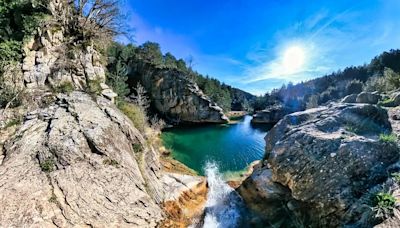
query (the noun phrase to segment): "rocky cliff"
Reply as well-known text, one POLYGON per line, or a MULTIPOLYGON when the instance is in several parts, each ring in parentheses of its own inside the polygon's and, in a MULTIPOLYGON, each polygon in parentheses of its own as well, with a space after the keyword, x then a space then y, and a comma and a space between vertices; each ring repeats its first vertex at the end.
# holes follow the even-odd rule
POLYGON ((333 103, 328 106, 287 115, 268 133, 265 139, 267 144, 265 157, 261 166, 256 168, 252 175, 246 180, 238 190, 250 207, 266 218, 265 223, 286 227, 310 226, 315 227, 341 227, 345 226, 370 227, 379 222, 376 218, 371 201, 379 191, 388 191, 391 195, 397 184, 391 179, 391 173, 398 171, 399 149, 395 141, 385 139, 393 130, 386 110, 372 104, 349 104, 333 103), (288 215, 293 219, 287 220, 288 215))
MULTIPOLYGON (((21 62, 6 68, 2 76, 6 85, 14 87, 24 95, 18 107, 7 107, 0 109, 0 227, 106 227, 110 226, 127 227, 153 227, 171 224, 189 224, 192 218, 201 215, 207 190, 204 178, 176 173, 172 174, 163 170, 160 164, 158 148, 152 143, 148 135, 138 130, 131 120, 122 113, 114 104, 113 99, 117 96, 105 83, 105 71, 102 62, 103 57, 94 47, 94 43, 81 43, 69 34, 64 26, 52 26, 46 23, 33 38, 25 43, 21 62)), ((54 18, 65 12, 63 1, 51 0, 49 6, 54 18)))
MULTIPOLYGON (((15 133, 3 138, 0 165, 0 179, 2 184, 0 188, 0 226, 56 226, 60 227, 83 226, 119 226, 154 227, 161 223, 167 216, 163 209, 163 203, 179 200, 180 195, 192 191, 191 189, 205 182, 202 178, 165 173, 161 170, 158 158, 158 153, 146 140, 127 117, 122 114, 109 100, 99 97, 95 100, 88 94, 81 92, 73 92, 68 95, 60 94, 46 107, 27 113, 15 133)), ((1 131, 2 135, 11 130, 7 128, 1 131)), ((200 202, 197 206, 202 207, 200 202)))
POLYGON ((190 81, 184 73, 176 69, 170 69, 156 66, 150 63, 143 62, 135 64, 132 70, 135 75, 139 77, 141 82, 148 92, 152 102, 152 107, 164 117, 171 122, 176 123, 227 123, 228 119, 224 114, 222 109, 215 103, 210 100, 201 90, 195 82, 190 81))

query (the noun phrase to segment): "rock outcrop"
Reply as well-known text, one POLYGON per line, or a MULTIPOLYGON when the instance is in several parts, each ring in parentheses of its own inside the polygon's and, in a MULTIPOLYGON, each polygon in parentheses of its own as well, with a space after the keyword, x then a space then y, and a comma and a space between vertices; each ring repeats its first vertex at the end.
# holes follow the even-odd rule
POLYGON ((358 103, 377 104, 382 98, 382 97, 379 93, 375 92, 361 92, 363 93, 356 94, 352 94, 347 96, 343 98, 341 102, 344 103, 358 103))
POLYGON ((5 140, 2 148, 0 160, 0 226, 22 226, 59 227, 86 226, 103 227, 107 226, 132 227, 154 227, 160 224, 166 217, 163 207, 164 202, 170 202, 183 195, 199 184, 204 183, 203 179, 189 176, 181 177, 174 174, 166 174, 161 170, 157 152, 133 125, 131 121, 108 100, 101 97, 94 99, 84 92, 73 92, 69 95, 59 94, 54 103, 26 114, 22 123, 14 135, 5 140))
POLYGON ((253 115, 253 119, 250 121, 253 123, 261 123, 274 124, 278 122, 287 114, 290 113, 281 105, 274 105, 276 106, 272 106, 264 110, 260 111, 253 115))
POLYGON ((208 98, 201 90, 196 83, 189 80, 183 72, 175 69, 174 70, 157 67, 150 63, 143 63, 137 63, 133 70, 141 78, 141 82, 148 92, 152 102, 152 107, 164 117, 172 123, 227 123, 228 119, 224 114, 222 109, 208 98))
POLYGON ((168 218, 162 222, 161 227, 187 227, 199 221, 202 217, 204 212, 208 189, 206 179, 203 177, 196 177, 174 173, 165 175, 163 181, 166 187, 166 196, 163 204, 163 208, 168 218))
POLYGON ((97 89, 96 93, 101 94, 111 100, 118 96, 109 89, 104 83, 106 79, 105 70, 101 54, 94 48, 94 44, 90 42, 85 43, 75 38, 68 29, 67 22, 61 20, 67 20, 69 11, 65 1, 50 0, 49 3, 50 16, 49 22, 38 28, 35 35, 24 42, 23 51, 22 49, 23 57, 21 63, 14 64, 5 68, 3 76, 7 83, 12 83, 11 86, 20 90, 26 89, 31 92, 37 90, 59 90, 59 88, 66 87, 71 90, 78 90, 82 91, 87 90, 91 87, 97 89))
POLYGON ((399 159, 399 150, 396 143, 380 140, 379 134, 389 134, 392 130, 386 110, 370 104, 339 104, 333 103, 328 106, 291 114, 284 117, 266 136, 266 152, 262 167, 257 168, 238 190, 249 206, 264 215, 269 223, 282 224, 286 227, 302 225, 316 227, 335 227, 348 225, 359 227, 369 227, 373 225, 374 216, 371 210, 371 206, 366 203, 370 193, 379 188, 388 178, 391 169, 399 159), (292 218, 288 224, 287 215, 292 218))
POLYGON ((385 99, 379 103, 381 105, 387 107, 393 107, 400 106, 400 92, 398 91, 391 93, 390 95, 385 98, 387 99, 385 99))
POLYGON ((365 92, 361 92, 363 93, 358 94, 356 99, 356 103, 364 103, 373 104, 377 104, 381 98, 381 95, 377 93, 365 92))

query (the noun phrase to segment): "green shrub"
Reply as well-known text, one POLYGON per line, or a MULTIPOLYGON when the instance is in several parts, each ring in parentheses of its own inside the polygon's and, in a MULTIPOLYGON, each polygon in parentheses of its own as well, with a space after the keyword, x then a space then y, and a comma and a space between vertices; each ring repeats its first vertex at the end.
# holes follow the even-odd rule
POLYGON ((114 166, 115 167, 119 167, 119 164, 116 160, 112 159, 105 159, 104 161, 103 159, 103 164, 106 165, 114 166))
POLYGON ((91 94, 94 95, 100 95, 102 91, 101 85, 100 87, 101 81, 99 80, 92 80, 88 82, 86 91, 91 94))
POLYGON ((350 125, 350 124, 346 126, 345 129, 350 132, 357 134, 361 132, 361 130, 357 127, 354 125, 350 125))
POLYGON ((146 112, 140 107, 136 105, 125 102, 119 102, 118 104, 118 108, 132 121, 134 125, 139 131, 144 132, 144 131, 147 126, 147 119, 146 112))
POLYGON ((392 98, 388 98, 384 100, 379 102, 378 105, 384 106, 392 104, 394 101, 394 99, 392 98))
POLYGON ((46 159, 46 160, 40 163, 40 168, 41 166, 42 171, 46 172, 50 172, 54 171, 54 163, 53 159, 46 159))
POLYGON ((18 125, 20 124, 22 120, 20 119, 22 118, 14 118, 16 119, 12 119, 6 123, 5 128, 7 128, 18 125))
POLYGON ((126 66, 120 61, 118 61, 115 67, 116 68, 112 70, 115 72, 108 72, 107 75, 107 85, 109 85, 113 90, 116 93, 121 97, 127 96, 129 94, 130 90, 127 83, 128 77, 128 71, 126 66))
POLYGON ((392 173, 391 175, 395 182, 399 184, 400 184, 400 172, 394 172, 396 173, 392 173))
POLYGON ((383 142, 385 142, 392 143, 397 142, 397 135, 396 135, 392 133, 393 134, 380 134, 379 136, 379 140, 383 142))
POLYGON ((56 93, 72 93, 70 92, 74 91, 74 87, 72 83, 68 81, 64 81, 66 82, 63 82, 57 86, 53 87, 53 91, 56 93))
POLYGON ((3 67, 11 62, 19 62, 22 57, 22 42, 13 40, 9 40, 9 41, 0 42, 0 67, 3 67))
POLYGON ((389 68, 385 68, 383 74, 384 75, 371 77, 366 83, 365 87, 363 88, 367 91, 373 91, 386 92, 394 90, 400 88, 400 75, 389 68))
POLYGON ((393 195, 388 192, 379 192, 375 195, 374 200, 373 212, 374 210, 376 214, 376 217, 390 217, 393 213, 393 209, 395 208, 396 204, 396 199, 393 195))
POLYGON ((135 143, 131 145, 133 146, 132 147, 134 151, 135 152, 142 152, 143 150, 143 148, 141 144, 139 143, 135 143))
POLYGON ((7 87, 1 88, 1 84, 0 86, 0 107, 4 107, 8 105, 6 104, 9 104, 9 108, 12 108, 17 107, 21 105, 23 101, 23 94, 21 91, 17 91, 11 88, 7 87))
POLYGON ((56 195, 53 193, 51 197, 49 198, 49 202, 52 203, 58 204, 56 203, 58 203, 56 195))

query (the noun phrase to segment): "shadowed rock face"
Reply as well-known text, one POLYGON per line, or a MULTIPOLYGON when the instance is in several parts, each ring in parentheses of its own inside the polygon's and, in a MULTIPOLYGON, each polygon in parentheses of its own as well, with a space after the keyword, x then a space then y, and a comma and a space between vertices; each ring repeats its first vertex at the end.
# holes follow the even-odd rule
POLYGON ((289 111, 285 109, 282 105, 275 105, 277 106, 268 107, 270 108, 260 111, 253 115, 252 123, 261 123, 274 124, 278 122, 287 114, 289 113, 289 111))
POLYGON ((280 222, 284 220, 282 216, 274 213, 274 209, 285 211, 284 216, 293 216, 300 224, 313 226, 332 227, 341 226, 345 224, 357 224, 370 222, 371 210, 362 199, 369 190, 384 182, 388 176, 388 168, 399 160, 399 151, 395 143, 383 142, 379 140, 379 134, 392 132, 386 111, 376 106, 367 104, 332 104, 328 106, 291 114, 284 117, 266 136, 266 153, 263 167, 259 168, 244 183, 238 190, 251 207, 262 213, 273 222, 280 222))
POLYGON ((136 64, 133 68, 133 72, 140 76, 141 82, 148 92, 152 102, 152 107, 158 112, 170 121, 174 123, 227 123, 228 119, 224 114, 222 109, 208 98, 195 83, 190 81, 182 72, 175 70, 159 68, 148 63, 142 63, 140 64, 136 64))

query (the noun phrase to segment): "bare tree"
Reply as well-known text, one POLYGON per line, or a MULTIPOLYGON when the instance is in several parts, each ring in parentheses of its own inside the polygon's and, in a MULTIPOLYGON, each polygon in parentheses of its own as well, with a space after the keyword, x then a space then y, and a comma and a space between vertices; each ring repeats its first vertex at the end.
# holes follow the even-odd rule
POLYGON ((130 98, 132 102, 145 110, 147 110, 148 109, 150 105, 150 101, 146 94, 147 92, 143 86, 139 83, 138 83, 136 87, 135 89, 134 87, 135 92, 130 97, 130 98))
POLYGON ((185 61, 188 66, 188 68, 192 69, 193 68, 195 64, 194 63, 194 59, 192 55, 189 55, 185 60, 185 61))
POLYGON ((75 16, 78 16, 76 22, 79 27, 84 30, 84 35, 89 36, 100 36, 100 37, 105 35, 112 36, 122 33, 121 13, 118 0, 69 0, 69 4, 73 7, 75 16))
POLYGON ((157 131, 161 131, 166 125, 165 121, 162 119, 157 117, 159 116, 156 115, 154 116, 150 119, 151 128, 157 131))

